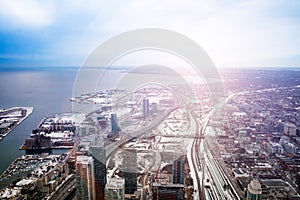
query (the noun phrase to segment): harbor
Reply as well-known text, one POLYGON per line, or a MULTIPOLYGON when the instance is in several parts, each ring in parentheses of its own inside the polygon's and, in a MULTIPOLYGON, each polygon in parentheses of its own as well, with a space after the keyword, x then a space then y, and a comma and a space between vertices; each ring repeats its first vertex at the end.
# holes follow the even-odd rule
POLYGON ((10 165, 0 176, 0 188, 2 188, 23 177, 30 173, 31 173, 31 171, 43 165, 51 160, 48 154, 44 154, 40 155, 24 155, 14 160, 10 165))
POLYGON ((0 190, 0 199, 19 199, 23 196, 35 197, 31 199, 45 199, 45 195, 51 196, 55 195, 55 186, 59 185, 60 188, 67 188, 67 190, 72 188, 75 182, 74 175, 70 174, 67 164, 68 154, 56 155, 43 154, 39 155, 25 155, 21 157, 16 159, 10 166, 0 177, 0 188, 4 190, 0 190), (36 190, 43 191, 43 192, 37 194, 36 190))

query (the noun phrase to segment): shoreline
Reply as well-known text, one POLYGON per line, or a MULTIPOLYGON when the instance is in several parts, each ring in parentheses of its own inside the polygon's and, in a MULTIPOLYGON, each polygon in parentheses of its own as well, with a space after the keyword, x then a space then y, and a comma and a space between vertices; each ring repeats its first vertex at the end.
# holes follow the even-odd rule
MULTIPOLYGON (((0 136, 0 141, 1 141, 13 130, 19 125, 28 117, 30 116, 33 111, 33 107, 12 107, 10 108, 4 109, 0 109, 0 112, 14 112, 14 110, 16 110, 21 111, 21 112, 25 110, 26 112, 27 113, 23 116, 16 116, 15 115, 14 120, 19 120, 15 123, 10 127, 8 126, 3 128, 6 129, 0 136)), ((13 118, 13 115, 1 115, 0 113, 0 118, 6 118, 7 116, 7 119, 13 118)))

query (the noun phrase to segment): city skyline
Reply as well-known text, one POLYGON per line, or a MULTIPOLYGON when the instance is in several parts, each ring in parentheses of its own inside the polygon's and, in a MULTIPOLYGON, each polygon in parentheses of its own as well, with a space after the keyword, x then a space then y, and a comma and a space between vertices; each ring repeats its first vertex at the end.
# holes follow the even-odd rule
POLYGON ((300 38, 300 1, 294 0, 223 0, 186 0, 147 1, 129 0, 123 2, 98 0, 76 1, 0 0, 0 195, 0 199, 97 200, 131 200, 135 199, 156 200, 162 199, 177 200, 229 200, 252 199, 264 200, 281 199, 300 199, 300 38))
MULTIPOLYGON (((113 89, 80 94, 69 99, 72 103, 85 106, 90 105, 95 108, 88 113, 64 113, 49 115, 55 107, 50 107, 51 111, 47 111, 40 122, 24 121, 32 127, 37 126, 30 131, 25 131, 23 124, 4 137, 0 144, 1 149, 7 145, 11 146, 4 151, 17 148, 24 151, 24 155, 11 155, 15 160, 10 164, 4 160, 9 165, 0 177, 0 197, 6 199, 16 198, 49 199, 170 199, 243 199, 247 198, 266 199, 277 197, 299 199, 300 125, 299 110, 300 106, 299 97, 299 74, 292 70, 251 69, 253 70, 231 70, 223 72, 221 76, 227 92, 226 98, 219 102, 213 101, 212 92, 201 83, 193 84, 190 91, 187 85, 148 85, 133 91, 113 89), (17 142, 10 142, 14 138, 19 138, 24 143, 20 148, 17 142), (21 133, 28 138, 20 137, 21 133)), ((0 124, 2 128, 10 128, 10 123, 4 122, 26 113, 18 108, 12 108, 10 112, 3 110, 0 124)), ((69 74, 72 70, 56 69, 39 72, 17 71, 3 72, 12 75, 42 73, 50 74, 55 73, 69 74)), ((33 115, 41 112, 35 103, 33 115)), ((52 78, 46 89, 52 86, 57 91, 52 78)), ((30 94, 31 98, 45 95, 36 93, 30 94)), ((49 106, 47 99, 44 103, 49 106)))

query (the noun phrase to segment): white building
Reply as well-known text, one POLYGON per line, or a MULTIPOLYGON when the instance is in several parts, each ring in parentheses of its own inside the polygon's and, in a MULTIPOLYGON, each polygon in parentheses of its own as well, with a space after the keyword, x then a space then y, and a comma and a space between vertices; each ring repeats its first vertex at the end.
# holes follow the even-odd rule
POLYGON ((290 123, 285 123, 284 126, 284 134, 287 135, 292 136, 296 136, 296 132, 297 128, 294 124, 290 123))
POLYGON ((268 145, 268 149, 271 154, 283 154, 283 148, 279 143, 269 142, 268 145))
POLYGON ((108 200, 124 200, 125 192, 125 180, 120 178, 110 178, 106 185, 105 190, 105 199, 108 200))
POLYGON ((261 200, 262 198, 262 190, 260 182, 256 179, 254 179, 248 184, 247 191, 247 200, 261 200))

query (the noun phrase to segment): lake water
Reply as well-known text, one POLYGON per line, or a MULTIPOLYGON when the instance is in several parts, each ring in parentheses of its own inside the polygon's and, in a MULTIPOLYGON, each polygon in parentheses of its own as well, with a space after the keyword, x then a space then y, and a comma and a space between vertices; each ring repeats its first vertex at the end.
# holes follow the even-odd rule
POLYGON ((4 70, 0 71, 0 107, 3 108, 18 106, 26 106, 34 108, 33 113, 25 120, 5 137, 0 143, 0 174, 4 171, 14 159, 25 153, 25 152, 18 149, 23 144, 24 140, 46 115, 71 111, 71 103, 69 100, 72 94, 73 86, 77 71, 76 69, 48 69, 40 70, 34 69, 36 70, 4 70))

